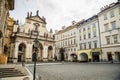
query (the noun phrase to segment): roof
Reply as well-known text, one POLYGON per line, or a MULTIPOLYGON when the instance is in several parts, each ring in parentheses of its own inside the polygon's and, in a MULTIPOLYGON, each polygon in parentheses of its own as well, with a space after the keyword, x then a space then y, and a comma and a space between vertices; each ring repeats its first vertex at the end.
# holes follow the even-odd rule
POLYGON ((34 19, 35 17, 39 19, 40 22, 40 20, 44 22, 43 23, 47 24, 45 19, 42 18, 38 15, 34 15, 36 16, 31 16, 26 18, 28 19, 37 21, 39 21, 34 19))
POLYGON ((77 23, 73 25, 71 25, 69 26, 64 29, 57 32, 56 34, 58 34, 63 33, 72 29, 75 28, 77 23))
POLYGON ((99 14, 109 9, 114 7, 115 6, 120 4, 120 2, 116 2, 115 4, 114 2, 101 8, 101 11, 97 14, 99 14))
POLYGON ((85 20, 83 20, 77 23, 77 27, 80 27, 78 26, 83 25, 90 22, 91 21, 98 18, 98 15, 95 15, 85 20))

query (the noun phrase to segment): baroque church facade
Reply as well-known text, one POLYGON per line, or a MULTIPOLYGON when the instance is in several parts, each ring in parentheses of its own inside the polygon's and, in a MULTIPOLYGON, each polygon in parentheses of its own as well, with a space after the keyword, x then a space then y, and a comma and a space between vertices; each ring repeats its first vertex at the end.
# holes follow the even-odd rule
POLYGON ((34 41, 36 37, 38 38, 39 42, 39 46, 37 52, 37 61, 52 61, 54 60, 55 46, 54 36, 52 32, 52 28, 50 31, 50 33, 46 28, 46 20, 43 16, 42 19, 39 15, 39 11, 36 11, 36 15, 32 16, 32 12, 28 13, 27 12, 27 16, 25 20, 25 24, 21 26, 18 25, 18 21, 15 21, 14 27, 13 29, 13 33, 11 38, 12 38, 11 48, 9 61, 12 61, 14 63, 25 61, 26 62, 32 62, 33 58, 33 54, 35 50, 34 49, 34 41))

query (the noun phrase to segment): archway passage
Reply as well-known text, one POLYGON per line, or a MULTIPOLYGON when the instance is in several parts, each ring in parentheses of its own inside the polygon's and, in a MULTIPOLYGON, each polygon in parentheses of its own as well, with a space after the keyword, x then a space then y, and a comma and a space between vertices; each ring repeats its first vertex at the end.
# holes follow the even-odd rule
POLYGON ((64 58, 65 54, 64 56, 65 49, 64 48, 60 48, 60 52, 59 50, 60 56, 60 60, 63 61, 65 60, 65 56, 64 58))
POLYGON ((74 62, 78 61, 77 60, 77 55, 74 53, 73 53, 69 56, 71 56, 71 60, 74 62))
MULTIPOLYGON (((37 59, 35 60, 39 61, 42 61, 43 57, 43 47, 41 43, 39 43, 39 47, 37 49, 36 54, 37 52, 37 59)), ((32 53, 33 53, 35 52, 35 48, 33 44, 32 53)), ((32 54, 32 61, 34 61, 33 57, 34 59, 34 55, 32 54)))
POLYGON ((80 56, 80 61, 83 62, 88 62, 88 55, 85 53, 81 53, 80 56))
POLYGON ((25 60, 25 56, 26 46, 24 43, 21 43, 18 48, 18 62, 26 61, 25 60))
POLYGON ((92 52, 92 58, 93 62, 99 62, 100 61, 99 58, 100 53, 98 52, 92 52))
POLYGON ((48 49, 48 60, 51 61, 52 61, 53 57, 53 50, 52 46, 49 46, 48 49))

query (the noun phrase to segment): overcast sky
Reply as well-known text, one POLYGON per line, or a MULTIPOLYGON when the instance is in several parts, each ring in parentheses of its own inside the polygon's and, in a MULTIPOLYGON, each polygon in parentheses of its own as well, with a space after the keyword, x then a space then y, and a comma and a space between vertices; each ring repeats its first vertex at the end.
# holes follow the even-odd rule
POLYGON ((95 14, 97 14, 100 10, 100 8, 113 2, 115 2, 118 0, 15 0, 15 8, 11 13, 10 11, 10 16, 14 18, 15 20, 17 19, 21 21, 23 24, 26 16, 27 16, 27 12, 28 12, 32 11, 33 15, 35 15, 37 10, 39 10, 39 14, 42 18, 43 15, 46 19, 47 24, 46 26, 49 31, 51 27, 54 30, 60 30, 62 26, 67 26, 71 25, 71 23, 74 19, 77 22, 83 19, 86 19, 94 15, 95 14))

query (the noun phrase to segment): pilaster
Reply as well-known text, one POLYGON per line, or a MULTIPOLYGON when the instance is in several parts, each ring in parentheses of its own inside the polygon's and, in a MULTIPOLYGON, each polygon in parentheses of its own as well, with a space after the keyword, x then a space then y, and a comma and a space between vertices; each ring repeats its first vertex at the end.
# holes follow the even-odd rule
POLYGON ((13 63, 17 63, 18 53, 18 49, 19 43, 17 42, 16 41, 15 46, 13 57, 13 63))
POLYGON ((47 54, 48 56, 48 49, 47 48, 49 47, 45 46, 43 48, 43 61, 48 61, 47 54))

